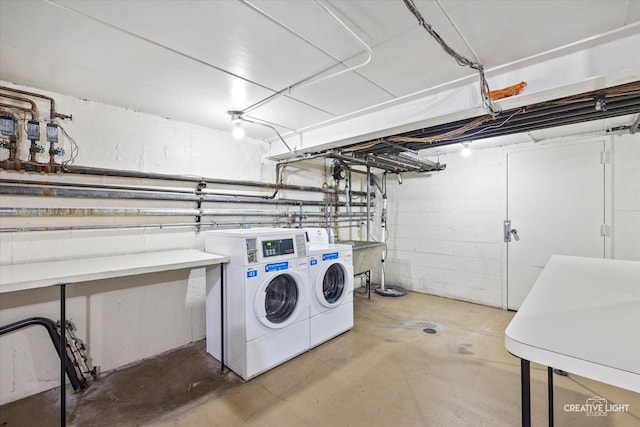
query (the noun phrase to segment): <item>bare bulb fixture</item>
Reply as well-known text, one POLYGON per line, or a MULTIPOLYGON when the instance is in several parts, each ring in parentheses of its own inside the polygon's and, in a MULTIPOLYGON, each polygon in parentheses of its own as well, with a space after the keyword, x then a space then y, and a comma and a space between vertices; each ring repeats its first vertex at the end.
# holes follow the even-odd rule
POLYGON ((230 111, 226 112, 231 116, 231 121, 233 125, 232 133, 235 139, 241 139, 245 136, 245 132, 242 127, 242 123, 244 120, 242 117, 242 111, 230 111))
POLYGON ((463 148, 461 151, 461 155, 464 157, 469 157, 471 154, 471 149, 469 146, 469 144, 464 144, 463 142, 463 148))
POLYGON ((241 139, 245 136, 245 132, 240 122, 235 122, 234 125, 232 132, 233 136, 237 139, 241 139))

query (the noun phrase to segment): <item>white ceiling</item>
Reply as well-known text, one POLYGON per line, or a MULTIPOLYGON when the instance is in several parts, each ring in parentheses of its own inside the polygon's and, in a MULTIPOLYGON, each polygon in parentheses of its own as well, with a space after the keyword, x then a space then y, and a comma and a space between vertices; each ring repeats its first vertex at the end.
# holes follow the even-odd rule
MULTIPOLYGON (((401 0, 237 1, 192 1, 0 0, 0 79, 24 85, 220 129, 231 129, 228 110, 243 110, 283 89, 286 93, 249 111, 246 115, 272 123, 281 133, 304 129, 384 103, 475 74, 472 70, 458 66, 419 25, 401 0), (366 61, 366 50, 323 9, 331 11, 373 50, 370 62, 356 70, 287 91, 288 87, 324 71, 323 76, 366 61)), ((416 0, 416 4, 427 22, 457 51, 489 69, 566 46, 581 40, 632 27, 640 32, 640 0, 416 0)), ((272 130, 253 125, 246 129, 251 138, 273 138, 272 130)))

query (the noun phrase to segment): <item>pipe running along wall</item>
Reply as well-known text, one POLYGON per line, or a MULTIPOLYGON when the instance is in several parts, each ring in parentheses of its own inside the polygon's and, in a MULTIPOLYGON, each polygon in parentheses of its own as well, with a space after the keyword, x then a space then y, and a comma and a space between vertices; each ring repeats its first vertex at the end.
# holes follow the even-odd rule
MULTIPOLYGON (((208 223, 211 227, 257 224, 297 226, 316 224, 326 226, 347 222, 356 226, 369 217, 374 204, 362 187, 355 191, 352 179, 342 189, 337 180, 331 185, 320 186, 284 184, 284 173, 291 163, 315 159, 315 157, 282 162, 275 164, 275 183, 241 180, 111 169, 72 165, 68 162, 56 163, 38 163, 33 152, 28 160, 22 160, 17 152, 19 135, 10 145, 10 157, 0 164, 0 169, 8 172, 0 174, 0 195, 6 196, 0 212, 0 218, 4 218, 0 232, 82 229, 100 229, 100 225, 84 224, 77 219, 84 217, 123 217, 123 224, 103 224, 104 228, 196 226, 197 230, 208 223), (35 200, 39 198, 60 199, 60 202, 46 202, 46 209, 20 206, 25 197, 35 200), (127 217, 174 217, 162 223, 124 223, 127 217), (12 172, 44 172, 51 179, 39 180, 29 176, 14 176, 12 172), (74 182, 79 176, 104 177, 101 183, 74 182), (128 206, 103 208, 101 200, 118 200, 118 204, 128 206), (65 218, 66 225, 48 225, 46 218, 65 218), (76 202, 64 202, 65 199, 85 199, 89 204, 78 208, 76 202), (144 180, 145 185, 122 184, 123 179, 144 180), (176 217, 193 216, 194 222, 174 221, 176 217), (204 221, 206 217, 220 217, 220 221, 204 221), (165 202, 170 206, 156 207, 158 202, 165 202), (239 207, 232 209, 222 209, 229 204, 239 207), (127 207, 136 201, 143 206, 127 207), (167 182, 174 182, 176 187, 167 187, 167 182), (237 188, 248 188, 252 190, 239 192, 237 188), (193 184, 193 188, 184 188, 187 183, 193 184), (163 180, 162 186, 152 183, 163 180), (45 222, 34 225, 34 220, 45 222), (292 197, 291 193, 304 193, 292 197), (366 207, 368 215, 361 211, 366 207)), ((39 98, 50 102, 49 120, 72 117, 56 112, 54 99, 37 93, 0 86, 0 97, 29 106, 8 105, 11 109, 28 113, 36 120, 38 116, 36 103, 27 97, 39 98)), ((317 177, 322 181, 326 181, 328 174, 317 177)))

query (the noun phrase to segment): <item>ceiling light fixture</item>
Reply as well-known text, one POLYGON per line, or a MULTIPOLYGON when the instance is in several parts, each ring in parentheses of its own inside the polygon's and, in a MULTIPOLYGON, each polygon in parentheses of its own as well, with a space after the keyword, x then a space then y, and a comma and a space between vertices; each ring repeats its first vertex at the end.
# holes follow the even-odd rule
POLYGON ((233 136, 237 139, 241 139, 245 136, 245 132, 243 128, 242 127, 240 122, 236 122, 238 123, 234 123, 234 126, 232 132, 233 136))
POLYGON ((270 124, 266 122, 246 118, 243 111, 234 110, 230 110, 226 112, 231 116, 231 122, 233 123, 234 127, 232 131, 233 136, 237 139, 241 139, 245 136, 245 132, 242 127, 242 123, 246 122, 270 128, 275 132, 281 141, 290 152, 294 152, 281 135, 275 127, 270 124))
POLYGON ((233 127, 232 133, 235 139, 241 139, 245 136, 245 132, 242 126, 242 122, 243 120, 242 115, 243 113, 239 111, 227 111, 231 116, 231 120, 233 127))
POLYGON ((471 154, 471 148, 470 148, 468 143, 462 143, 463 147, 463 148, 461 151, 461 155, 465 157, 469 157, 471 154))

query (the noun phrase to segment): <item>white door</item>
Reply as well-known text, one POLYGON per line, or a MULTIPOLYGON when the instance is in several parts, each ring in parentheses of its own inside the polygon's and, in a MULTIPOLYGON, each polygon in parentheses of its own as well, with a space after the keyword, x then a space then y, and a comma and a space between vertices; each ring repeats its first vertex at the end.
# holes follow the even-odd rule
POLYGON ((605 171, 601 156, 606 144, 602 141, 551 144, 524 151, 509 153, 507 159, 508 176, 507 183, 507 217, 511 222, 511 241, 507 245, 507 308, 515 310, 519 308, 551 255, 556 254, 595 257, 605 257, 605 242, 601 227, 605 222, 605 171))

